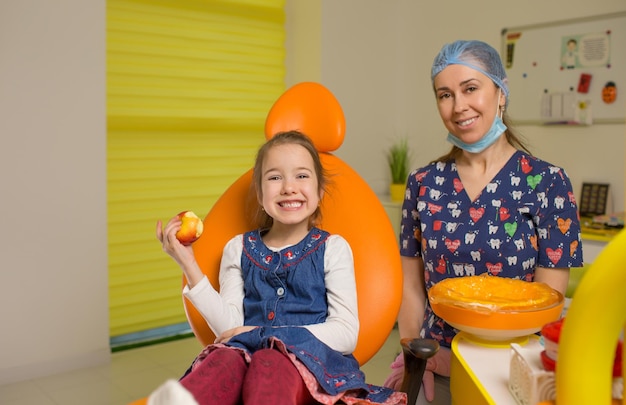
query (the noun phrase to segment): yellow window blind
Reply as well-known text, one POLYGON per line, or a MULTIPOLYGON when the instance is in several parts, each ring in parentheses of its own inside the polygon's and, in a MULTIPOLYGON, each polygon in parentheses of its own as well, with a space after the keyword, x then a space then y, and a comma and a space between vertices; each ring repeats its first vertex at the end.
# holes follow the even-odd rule
POLYGON ((284 90, 284 0, 171 0, 107 0, 107 142, 110 335, 114 337, 186 322, 181 299, 181 271, 172 259, 164 253, 155 237, 156 219, 166 220, 183 210, 192 210, 203 217, 226 188, 237 178, 252 166, 256 149, 264 141, 263 130, 264 120, 272 104, 284 90))

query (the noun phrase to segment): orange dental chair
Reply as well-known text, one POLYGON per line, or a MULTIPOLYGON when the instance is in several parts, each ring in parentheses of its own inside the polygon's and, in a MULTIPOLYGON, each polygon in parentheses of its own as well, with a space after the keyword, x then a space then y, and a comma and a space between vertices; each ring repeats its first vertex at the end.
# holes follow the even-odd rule
MULTIPOLYGON (((401 300, 402 276, 397 237, 382 205, 376 195, 362 178, 343 161, 331 153, 342 145, 345 134, 345 120, 341 106, 332 94, 324 87, 314 82, 304 82, 291 87, 275 102, 268 115, 265 125, 266 139, 281 131, 298 130, 308 135, 313 141, 321 156, 322 163, 331 176, 331 186, 321 202, 322 220, 320 228, 342 236, 350 243, 354 258, 360 328, 357 345, 354 354, 361 365, 367 362, 384 344, 395 323, 401 300)), ((254 227, 248 214, 257 202, 251 186, 252 170, 249 170, 230 186, 215 204, 204 220, 205 235, 193 244, 194 253, 201 268, 215 288, 219 288, 218 273, 223 247, 229 239, 254 227)), ((420 387, 426 359, 438 350, 438 344, 428 338, 401 341, 406 363, 403 391, 409 393, 409 404, 414 404, 420 387)), ((213 343, 215 337, 203 318, 190 302, 183 298, 184 308, 192 330, 203 346, 213 343)), ((135 405, 148 403, 145 398, 131 403, 135 405)))

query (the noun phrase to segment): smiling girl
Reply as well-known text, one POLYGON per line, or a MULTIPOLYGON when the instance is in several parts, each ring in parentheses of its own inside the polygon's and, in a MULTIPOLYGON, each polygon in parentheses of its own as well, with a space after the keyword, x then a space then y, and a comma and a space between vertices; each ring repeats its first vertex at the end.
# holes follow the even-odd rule
POLYGON ((302 133, 293 131, 276 134, 259 149, 253 171, 253 181, 258 203, 256 215, 258 228, 232 238, 224 248, 219 275, 220 289, 217 293, 200 269, 190 246, 183 246, 175 236, 182 223, 176 216, 163 227, 157 222, 156 234, 165 251, 180 265, 187 280, 183 293, 203 316, 217 337, 215 343, 204 348, 181 381, 169 381, 151 394, 148 404, 201 404, 292 405, 344 403, 350 405, 367 398, 368 403, 406 404, 406 396, 389 389, 366 384, 358 363, 352 353, 356 346, 359 326, 353 258, 351 248, 345 239, 316 227, 320 219, 320 203, 329 182, 314 144, 302 133))

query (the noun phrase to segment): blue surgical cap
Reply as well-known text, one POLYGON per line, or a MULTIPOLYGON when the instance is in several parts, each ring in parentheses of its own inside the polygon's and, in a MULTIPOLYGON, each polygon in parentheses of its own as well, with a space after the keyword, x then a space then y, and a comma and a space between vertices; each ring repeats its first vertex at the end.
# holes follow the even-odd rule
POLYGON ((470 41, 460 40, 444 45, 434 60, 431 70, 431 80, 434 86, 434 79, 443 69, 452 64, 458 64, 467 66, 489 77, 504 93, 508 104, 509 93, 507 77, 500 56, 496 50, 486 43, 474 40, 470 41))

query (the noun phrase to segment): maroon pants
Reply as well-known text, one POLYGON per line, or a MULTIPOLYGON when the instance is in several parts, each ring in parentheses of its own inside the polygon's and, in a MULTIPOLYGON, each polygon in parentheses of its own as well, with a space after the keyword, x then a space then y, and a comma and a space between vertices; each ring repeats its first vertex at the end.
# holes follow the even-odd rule
POLYGON ((317 403, 312 397, 296 368, 286 355, 274 349, 263 349, 256 352, 252 355, 250 365, 246 363, 241 353, 231 349, 220 348, 213 351, 203 360, 197 368, 182 378, 180 382, 194 397, 200 405, 237 405, 241 404, 250 405, 308 405, 317 403))

